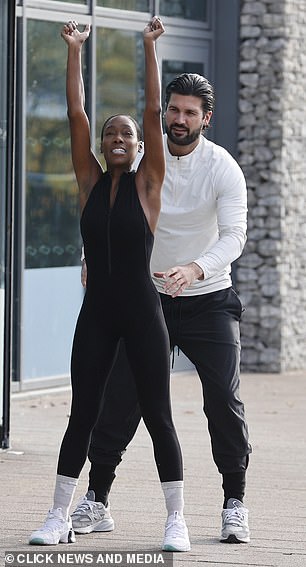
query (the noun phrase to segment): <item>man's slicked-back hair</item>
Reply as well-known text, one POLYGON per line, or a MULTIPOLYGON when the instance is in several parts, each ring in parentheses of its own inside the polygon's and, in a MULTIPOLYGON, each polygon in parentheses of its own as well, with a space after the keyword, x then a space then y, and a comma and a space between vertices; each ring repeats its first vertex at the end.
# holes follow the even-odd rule
POLYGON ((166 108, 167 108, 172 93, 183 95, 189 95, 197 97, 202 100, 202 104, 203 114, 209 111, 213 111, 214 105, 214 91, 213 87, 205 77, 195 73, 183 73, 175 78, 167 85, 165 98, 166 108))

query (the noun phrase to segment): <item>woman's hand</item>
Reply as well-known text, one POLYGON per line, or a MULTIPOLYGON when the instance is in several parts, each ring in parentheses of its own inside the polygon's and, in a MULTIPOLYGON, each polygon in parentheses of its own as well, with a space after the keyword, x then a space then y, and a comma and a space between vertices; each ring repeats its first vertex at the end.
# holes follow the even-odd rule
POLYGON ((81 46, 88 38, 90 34, 91 29, 89 24, 87 24, 82 33, 77 29, 78 23, 73 20, 64 25, 62 30, 61 35, 64 40, 69 46, 73 45, 77 45, 81 46))
POLYGON ((154 16, 150 22, 148 23, 144 29, 143 36, 144 34, 144 40, 149 39, 155 41, 163 34, 165 30, 162 22, 160 18, 155 16, 154 16))

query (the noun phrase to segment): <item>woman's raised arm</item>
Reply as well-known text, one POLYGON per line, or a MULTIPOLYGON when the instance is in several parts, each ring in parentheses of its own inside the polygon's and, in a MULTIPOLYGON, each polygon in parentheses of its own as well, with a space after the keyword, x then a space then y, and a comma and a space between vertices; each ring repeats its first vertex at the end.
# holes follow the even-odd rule
POLYGON ((85 94, 82 73, 82 48, 84 43, 90 35, 90 25, 85 26, 84 32, 79 32, 76 21, 70 21, 62 29, 61 35, 67 44, 68 48, 66 80, 66 92, 69 122, 70 126, 72 161, 80 192, 80 205, 82 210, 84 207, 91 190, 101 175, 102 171, 102 167, 97 159, 91 149, 90 132, 90 127, 88 118, 85 111, 85 94))
POLYGON ((158 217, 160 209, 160 195, 165 172, 165 163, 161 115, 161 83, 155 45, 156 41, 164 32, 164 28, 160 18, 154 17, 145 28, 143 34, 145 57, 145 106, 143 118, 144 150, 144 155, 137 172, 137 186, 142 204, 152 230, 154 230, 158 217))

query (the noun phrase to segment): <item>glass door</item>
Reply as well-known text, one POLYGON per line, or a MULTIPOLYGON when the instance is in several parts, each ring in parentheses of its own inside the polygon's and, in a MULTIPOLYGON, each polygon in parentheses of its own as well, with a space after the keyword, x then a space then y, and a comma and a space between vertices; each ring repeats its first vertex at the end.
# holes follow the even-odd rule
POLYGON ((22 275, 22 320, 20 371, 23 387, 32 382, 38 387, 49 378, 53 384, 62 384, 69 375, 70 355, 74 326, 82 299, 83 291, 80 280, 80 265, 81 243, 79 229, 79 207, 77 186, 71 163, 69 130, 65 94, 65 82, 67 49, 59 34, 60 23, 28 18, 25 28, 26 40, 25 82, 23 86, 25 115, 24 180, 25 195, 24 200, 24 263, 22 275))
MULTIPOLYGON (((168 83, 178 75, 182 73, 197 73, 205 76, 209 79, 210 65, 210 57, 209 40, 198 41, 191 45, 191 40, 183 38, 167 38, 166 36, 162 38, 161 47, 159 54, 162 82, 162 99, 164 105, 165 95, 165 90, 168 83)), ((174 357, 174 362, 173 371, 187 371, 194 367, 192 364, 182 352, 175 348, 174 357)))
MULTIPOLYGON (((71 163, 69 131, 66 113, 65 85, 66 46, 59 36, 60 23, 66 19, 66 14, 54 14, 54 21, 46 21, 45 11, 37 9, 28 11, 23 23, 19 52, 23 70, 20 77, 23 113, 18 122, 22 150, 18 155, 22 190, 20 227, 22 256, 20 292, 20 374, 22 390, 69 381, 69 370, 71 345, 76 319, 84 295, 80 280, 80 259, 81 245, 79 227, 78 193, 71 163)), ((98 152, 101 125, 105 116, 118 111, 118 107, 140 118, 142 114, 144 90, 143 83, 142 39, 143 17, 135 18, 136 11, 148 9, 148 0, 119 2, 111 9, 102 1, 95 3, 96 17, 92 33, 89 57, 84 51, 84 74, 89 77, 87 99, 93 127, 93 144, 98 152), (125 21, 125 10, 135 10, 128 30, 125 21), (120 90, 117 77, 126 87, 120 90)), ((160 8, 165 14, 167 32, 158 44, 158 51, 163 87, 177 74, 187 71, 209 75, 211 66, 210 59, 211 31, 207 22, 209 11, 206 7, 198 21, 194 20, 196 7, 203 4, 193 1, 185 14, 179 10, 174 13, 172 3, 162 2, 160 8)), ((80 14, 78 20, 83 24, 88 22, 88 16, 80 14)))

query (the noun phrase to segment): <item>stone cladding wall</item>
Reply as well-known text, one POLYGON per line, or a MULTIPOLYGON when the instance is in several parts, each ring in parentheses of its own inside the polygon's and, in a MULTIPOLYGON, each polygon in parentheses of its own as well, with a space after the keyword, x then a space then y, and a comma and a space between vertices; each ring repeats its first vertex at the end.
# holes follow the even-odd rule
POLYGON ((241 0, 240 57, 239 132, 238 143, 238 160, 245 174, 248 187, 248 240, 243 254, 237 263, 236 279, 237 288, 245 308, 241 326, 242 342, 242 370, 246 372, 276 372, 306 369, 306 0, 241 0))

